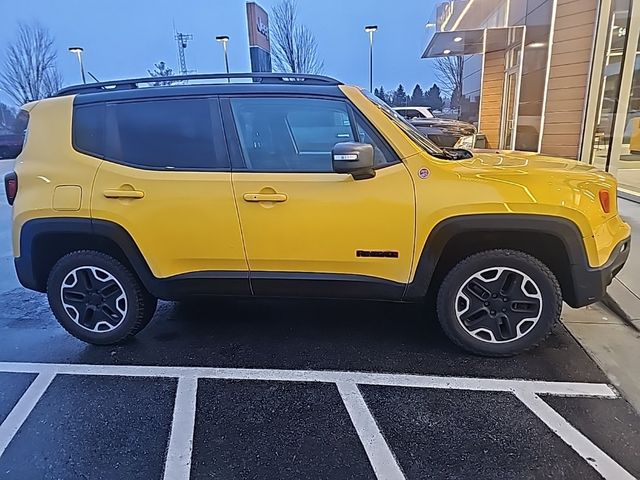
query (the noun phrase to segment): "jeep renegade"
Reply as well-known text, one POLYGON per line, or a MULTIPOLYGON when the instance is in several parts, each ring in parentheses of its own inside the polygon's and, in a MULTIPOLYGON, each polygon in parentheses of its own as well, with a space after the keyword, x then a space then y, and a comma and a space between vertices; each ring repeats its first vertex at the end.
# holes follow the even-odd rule
POLYGON ((172 300, 195 295, 293 296, 427 302, 437 306, 437 317, 447 335, 458 345, 478 355, 508 356, 540 344, 560 317, 563 301, 576 308, 598 301, 629 255, 630 228, 617 213, 615 179, 609 174, 575 161, 522 154, 478 154, 437 147, 394 111, 368 93, 324 76, 231 74, 176 77, 170 80, 206 80, 210 83, 153 86, 159 79, 138 79, 83 85, 60 90, 57 96, 23 106, 28 125, 23 149, 5 180, 7 199, 13 206, 13 249, 18 277, 24 287, 46 293, 53 313, 67 332, 90 344, 112 344, 140 332, 152 319, 158 298, 172 300), (252 82, 217 83, 210 80, 245 78, 252 82))

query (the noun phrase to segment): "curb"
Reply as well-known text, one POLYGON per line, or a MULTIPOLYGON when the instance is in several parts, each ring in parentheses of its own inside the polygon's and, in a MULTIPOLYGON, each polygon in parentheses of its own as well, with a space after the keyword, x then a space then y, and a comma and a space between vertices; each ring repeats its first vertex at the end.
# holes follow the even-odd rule
POLYGON ((637 327, 632 319, 619 304, 619 303, 610 296, 609 293, 606 293, 601 302, 614 313, 622 319, 625 324, 637 332, 640 332, 640 328, 637 327))

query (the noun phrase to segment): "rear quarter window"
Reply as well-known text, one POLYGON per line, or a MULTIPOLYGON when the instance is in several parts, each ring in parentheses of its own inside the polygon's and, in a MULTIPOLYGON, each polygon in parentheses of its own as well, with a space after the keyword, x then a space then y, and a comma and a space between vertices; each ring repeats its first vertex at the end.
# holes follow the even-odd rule
POLYGON ((104 159, 105 151, 105 105, 103 104, 76 107, 74 111, 73 128, 72 126, 74 148, 81 152, 104 159))

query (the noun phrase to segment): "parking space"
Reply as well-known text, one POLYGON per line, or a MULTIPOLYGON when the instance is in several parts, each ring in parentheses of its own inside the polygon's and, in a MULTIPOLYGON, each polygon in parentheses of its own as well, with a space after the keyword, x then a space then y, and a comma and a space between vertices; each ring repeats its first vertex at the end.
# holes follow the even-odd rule
POLYGON ((162 303, 153 323, 136 338, 120 346, 98 347, 85 345, 69 337, 50 316, 44 296, 14 289, 0 296, 0 421, 0 477, 10 479, 39 478, 171 479, 200 478, 345 478, 413 479, 432 478, 593 478, 626 479, 640 476, 640 418, 607 382, 606 378, 561 325, 544 345, 534 352, 508 359, 486 359, 470 356, 452 346, 429 318, 428 307, 370 302, 227 299, 182 304, 162 303))

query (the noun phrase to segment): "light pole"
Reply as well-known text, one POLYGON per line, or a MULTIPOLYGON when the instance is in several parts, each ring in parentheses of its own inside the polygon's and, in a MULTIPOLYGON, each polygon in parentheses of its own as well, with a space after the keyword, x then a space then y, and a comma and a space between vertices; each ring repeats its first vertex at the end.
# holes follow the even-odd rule
POLYGON ((378 29, 377 25, 369 25, 365 27, 365 31, 369 34, 370 45, 369 52, 369 82, 370 92, 373 92, 373 36, 374 32, 378 29))
MULTIPOLYGON (((222 43, 223 44, 225 63, 226 69, 226 73, 229 74, 229 68, 228 55, 227 46, 229 39, 229 37, 225 35, 221 35, 223 36, 217 36, 216 39, 217 41, 222 43)), ((229 84, 230 82, 230 78, 227 78, 228 82, 229 84)))
POLYGON ((69 47, 69 52, 76 54, 79 62, 81 73, 83 84, 86 84, 86 81, 84 68, 82 55, 83 53, 83 48, 81 47, 69 47))

